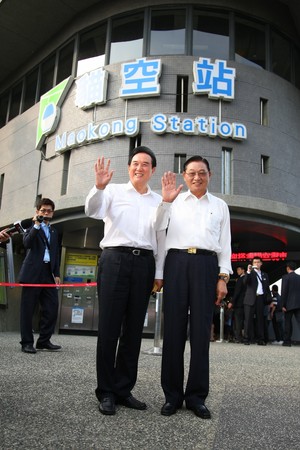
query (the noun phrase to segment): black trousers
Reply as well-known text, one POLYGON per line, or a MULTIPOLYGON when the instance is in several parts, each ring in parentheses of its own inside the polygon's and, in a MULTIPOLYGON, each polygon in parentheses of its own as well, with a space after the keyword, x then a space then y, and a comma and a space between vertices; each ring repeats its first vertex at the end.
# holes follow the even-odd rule
POLYGON ((196 255, 185 253, 168 253, 165 261, 163 301, 164 315, 164 330, 162 364, 161 382, 166 401, 180 407, 184 399, 188 407, 201 403, 203 405, 209 391, 209 351, 211 327, 216 296, 216 289, 218 270, 217 256, 196 255), (184 391, 184 352, 187 335, 188 315, 190 310, 190 346, 191 350, 189 371, 186 386, 184 391))
POLYGON ((155 271, 155 262, 153 254, 141 255, 106 249, 102 253, 99 264, 98 279, 99 313, 99 320, 96 363, 97 369, 97 381, 96 396, 100 402, 104 394, 113 394, 117 397, 128 397, 136 382, 138 366, 138 360, 145 317, 150 296, 153 286, 155 271))
MULTIPOLYGON (((32 330, 32 324, 34 311, 37 304, 39 303, 41 308, 40 329, 38 341, 41 343, 45 343, 49 341, 54 332, 58 314, 58 293, 56 288, 32 287, 23 287, 22 290, 20 315, 21 345, 30 344, 34 344, 34 338, 32 330)), ((47 264, 43 263, 41 275, 39 282, 41 284, 54 284, 54 280, 51 271, 50 263, 47 264)))
POLYGON ((253 339, 254 337, 253 333, 255 333, 255 338, 256 336, 257 341, 265 341, 264 324, 264 310, 265 306, 264 301, 264 295, 260 295, 256 297, 254 305, 244 305, 245 322, 244 329, 244 338, 249 341, 253 339), (255 325, 256 325, 254 328, 254 315, 256 316, 255 325))
POLYGON ((284 330, 284 342, 289 343, 291 343, 291 340, 293 332, 293 325, 292 320, 293 316, 294 316, 300 327, 300 308, 297 309, 291 310, 285 312, 284 317, 284 325, 285 323, 284 330))
POLYGON ((242 331, 244 327, 244 308, 243 306, 241 307, 236 307, 234 310, 234 336, 237 341, 242 341, 243 338, 242 331))

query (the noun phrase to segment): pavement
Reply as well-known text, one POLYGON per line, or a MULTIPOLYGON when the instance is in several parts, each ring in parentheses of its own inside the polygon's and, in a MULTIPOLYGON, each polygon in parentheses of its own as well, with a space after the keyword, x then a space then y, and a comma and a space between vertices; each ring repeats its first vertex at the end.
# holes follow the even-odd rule
MULTIPOLYGON (((160 411, 164 398, 160 385, 160 371, 161 357, 158 353, 151 354, 154 344, 152 339, 143 339, 139 365, 138 379, 133 394, 148 405, 147 411, 138 411, 118 406, 116 416, 103 416, 98 409, 98 402, 94 394, 96 384, 95 363, 96 337, 77 335, 53 335, 52 342, 63 346, 60 352, 39 351, 35 354, 21 353, 18 333, 0 333, 0 449, 53 450, 132 450, 188 450, 192 449, 215 450, 300 450, 300 410, 299 406, 300 388, 300 346, 284 347, 277 345, 258 346, 254 345, 247 346, 225 342, 212 342, 210 349, 210 393, 206 403, 212 414, 211 420, 203 420, 184 408, 171 417, 161 416, 160 411)), ((185 364, 188 369, 190 348, 187 341, 185 364)))

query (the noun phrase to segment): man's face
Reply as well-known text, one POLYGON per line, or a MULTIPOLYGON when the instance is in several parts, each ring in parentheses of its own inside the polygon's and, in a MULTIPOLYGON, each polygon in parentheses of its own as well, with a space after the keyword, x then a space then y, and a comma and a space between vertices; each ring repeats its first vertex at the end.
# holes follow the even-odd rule
POLYGON ((244 273, 244 271, 241 267, 237 267, 237 273, 239 277, 242 273, 244 273))
POLYGON ((36 215, 43 216, 46 220, 50 220, 53 216, 54 212, 51 206, 52 205, 42 205, 39 210, 36 210, 36 215))
POLYGON ((145 188, 152 175, 155 171, 155 168, 152 167, 152 160, 149 154, 143 153, 139 153, 133 157, 131 163, 128 167, 128 171, 130 180, 134 187, 138 190, 138 188, 145 188))
POLYGON ((260 269, 262 265, 262 261, 259 259, 253 259, 252 264, 253 267, 255 267, 260 270, 260 269))
POLYGON ((188 164, 183 175, 183 177, 187 186, 190 190, 195 196, 200 197, 206 193, 209 182, 212 173, 209 172, 205 163, 201 161, 195 161, 188 164))

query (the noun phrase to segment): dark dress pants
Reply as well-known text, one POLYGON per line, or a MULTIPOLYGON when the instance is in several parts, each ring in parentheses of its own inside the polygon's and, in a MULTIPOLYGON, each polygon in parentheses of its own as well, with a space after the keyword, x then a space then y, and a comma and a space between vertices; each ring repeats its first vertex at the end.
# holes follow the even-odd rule
POLYGON ((104 394, 112 394, 117 397, 124 398, 128 397, 136 382, 138 366, 138 360, 145 317, 150 296, 153 286, 155 271, 155 261, 152 254, 136 256, 131 253, 125 253, 121 251, 107 249, 102 252, 99 265, 98 277, 99 319, 97 350, 97 381, 96 396, 100 402, 104 394))
MULTIPOLYGON (((39 343, 47 343, 54 332, 58 314, 58 293, 56 288, 36 287, 23 287, 21 298, 20 320, 21 336, 21 345, 32 344, 34 343, 34 339, 32 327, 33 316, 36 307, 39 302, 41 311, 39 339, 38 339, 39 343)), ((54 280, 51 271, 50 263, 47 264, 43 263, 39 284, 54 284, 54 280)))
POLYGON ((284 315, 284 342, 290 344, 291 342, 293 332, 293 328, 292 319, 294 315, 300 327, 300 309, 293 309, 295 310, 290 310, 285 312, 284 315))
POLYGON ((169 253, 166 258, 164 273, 163 307, 164 313, 164 331, 161 382, 166 401, 180 408, 184 399, 188 407, 198 404, 203 404, 209 392, 209 351, 211 327, 216 296, 216 289, 218 269, 217 256, 196 255, 185 253, 169 253), (187 336, 188 314, 190 310, 190 363, 186 386, 184 391, 184 353, 187 336))
POLYGON ((264 325, 264 310, 265 306, 264 301, 264 295, 260 295, 256 297, 254 305, 244 305, 245 320, 244 335, 245 340, 251 341, 254 337, 253 334, 254 328, 255 328, 256 339, 261 342, 265 340, 264 325), (254 326, 254 313, 256 318, 255 321, 256 326, 254 326))
POLYGON ((243 338, 242 333, 243 328, 244 324, 244 310, 243 306, 241 307, 235 307, 234 310, 234 335, 236 340, 238 341, 242 341, 243 338))

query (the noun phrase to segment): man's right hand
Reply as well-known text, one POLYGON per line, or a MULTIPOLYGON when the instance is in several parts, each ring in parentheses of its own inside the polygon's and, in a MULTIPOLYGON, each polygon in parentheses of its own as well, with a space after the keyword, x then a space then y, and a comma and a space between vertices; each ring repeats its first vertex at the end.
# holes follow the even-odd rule
POLYGON ((162 178, 162 198, 164 202, 166 202, 170 203, 174 201, 179 194, 183 187, 183 184, 179 185, 177 189, 176 186, 176 174, 172 172, 168 171, 170 172, 165 172, 162 178))
POLYGON ((100 190, 104 190, 107 185, 111 180, 114 172, 109 170, 110 166, 110 159, 107 160, 106 167, 105 165, 105 161, 104 157, 102 157, 97 159, 97 161, 94 166, 95 176, 95 184, 96 188, 100 190))

